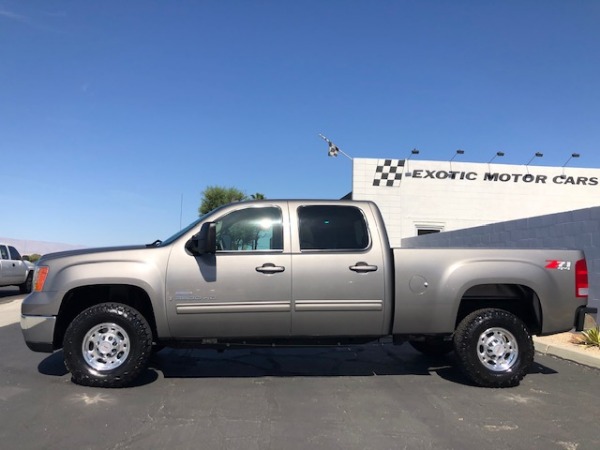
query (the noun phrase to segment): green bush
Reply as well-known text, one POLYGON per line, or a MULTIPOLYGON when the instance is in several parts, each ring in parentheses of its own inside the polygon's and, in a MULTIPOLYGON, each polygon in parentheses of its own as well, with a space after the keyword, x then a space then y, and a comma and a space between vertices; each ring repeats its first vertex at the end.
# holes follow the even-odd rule
POLYGON ((37 262, 40 259, 42 255, 34 253, 35 254, 30 255, 29 257, 29 261, 33 263, 37 262))
POLYGON ((577 343, 588 346, 599 347, 600 349, 600 327, 597 327, 586 330, 581 333, 581 337, 579 338, 577 343))

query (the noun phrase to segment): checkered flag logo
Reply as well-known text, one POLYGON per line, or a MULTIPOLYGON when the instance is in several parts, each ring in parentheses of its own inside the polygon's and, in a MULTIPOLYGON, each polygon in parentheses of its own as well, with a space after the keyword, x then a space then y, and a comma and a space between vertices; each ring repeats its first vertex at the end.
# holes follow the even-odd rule
POLYGON ((373 186, 399 187, 402 177, 403 168, 405 164, 405 160, 395 160, 388 159, 384 160, 379 160, 373 180, 373 186))

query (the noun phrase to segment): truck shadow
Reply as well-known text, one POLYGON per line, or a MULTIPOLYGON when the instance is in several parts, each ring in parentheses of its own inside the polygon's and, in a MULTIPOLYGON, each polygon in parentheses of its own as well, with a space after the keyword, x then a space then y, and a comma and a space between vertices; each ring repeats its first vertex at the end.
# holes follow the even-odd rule
MULTIPOLYGON (((273 377, 349 377, 417 375, 429 376, 434 374, 451 382, 469 386, 474 386, 459 370, 452 354, 442 357, 433 357, 421 355, 407 345, 398 347, 390 344, 370 344, 366 345, 335 347, 267 348, 234 349, 221 352, 209 349, 173 349, 167 348, 153 355, 148 368, 136 382, 135 387, 156 382, 162 372, 163 378, 250 378, 273 377)), ((43 360, 38 367, 40 373, 55 376, 63 376, 69 373, 64 366, 62 350, 43 360)), ((529 372, 531 374, 557 374, 555 370, 534 362, 529 372)))
MULTIPOLYGON (((166 349, 152 356, 150 367, 162 373, 165 378, 203 378, 284 377, 331 377, 420 375, 427 376, 435 374, 449 381, 465 385, 473 386, 472 382, 462 374, 452 354, 440 357, 425 356, 417 352, 407 345, 397 346, 390 344, 368 344, 354 346, 294 348, 256 348, 228 350, 220 353, 215 350, 198 350, 166 349)), ((534 362, 528 373, 545 374, 557 374, 554 370, 534 362)))
POLYGON ((20 292, 18 288, 14 288, 4 287, 5 288, 0 288, 0 299, 6 299, 7 301, 11 301, 17 299, 21 299, 24 295, 19 293, 20 292))

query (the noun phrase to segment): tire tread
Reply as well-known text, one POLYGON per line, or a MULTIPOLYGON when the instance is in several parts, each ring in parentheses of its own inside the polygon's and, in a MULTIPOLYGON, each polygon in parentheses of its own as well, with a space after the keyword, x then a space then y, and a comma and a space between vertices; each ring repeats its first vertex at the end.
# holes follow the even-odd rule
POLYGON ((492 308, 488 308, 475 311, 465 317, 460 323, 455 331, 454 344, 455 352, 459 360, 461 369, 465 375, 479 386, 497 388, 501 388, 517 386, 524 377, 532 363, 535 352, 531 335, 523 322, 516 316, 504 310, 492 308), (477 356, 473 347, 483 329, 493 326, 503 326, 512 333, 518 341, 519 353, 517 362, 509 371, 494 373, 483 367, 477 356))
POLYGON ((130 306, 118 303, 101 303, 93 306, 85 310, 76 317, 66 330, 63 346, 65 367, 71 372, 72 379, 76 384, 93 387, 118 388, 129 386, 141 373, 147 366, 150 357, 153 339, 151 329, 143 315, 130 306), (96 323, 108 321, 120 321, 131 330, 130 338, 131 346, 130 361, 126 361, 123 366, 118 367, 117 373, 95 371, 84 362, 81 353, 81 342, 80 337, 92 326, 96 323))

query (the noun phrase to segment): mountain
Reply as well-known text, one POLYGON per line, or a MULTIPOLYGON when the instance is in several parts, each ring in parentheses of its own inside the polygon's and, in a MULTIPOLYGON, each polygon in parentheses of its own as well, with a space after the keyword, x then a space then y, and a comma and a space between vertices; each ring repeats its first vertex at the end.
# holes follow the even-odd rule
POLYGON ((24 240, 0 237, 0 243, 1 243, 13 246, 18 250, 21 255, 25 255, 38 254, 42 255, 55 252, 69 250, 84 248, 86 246, 61 243, 28 240, 24 240))

